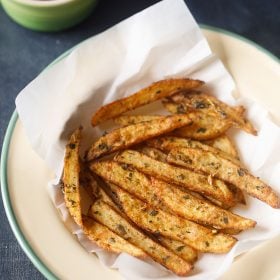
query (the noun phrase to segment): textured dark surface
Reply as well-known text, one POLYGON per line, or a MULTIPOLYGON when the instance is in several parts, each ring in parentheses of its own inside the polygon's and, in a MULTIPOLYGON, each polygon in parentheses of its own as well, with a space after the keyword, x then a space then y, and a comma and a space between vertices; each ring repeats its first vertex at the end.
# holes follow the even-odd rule
MULTIPOLYGON (((67 31, 56 33, 38 33, 23 28, 14 23, 4 12, 0 6, 0 145, 1 147, 5 131, 14 108, 14 100, 18 92, 34 78, 43 69, 53 60, 62 53, 82 40, 100 32, 122 20, 158 1, 148 0, 122 0, 118 1, 112 0, 100 0, 99 4, 90 17, 79 25, 67 31)), ((191 11, 198 22, 226 29, 248 38, 271 51, 276 56, 280 57, 280 1, 276 0, 261 1, 257 0, 238 0, 232 1, 214 0, 210 1, 200 0, 185 0, 191 11)), ((0 234, 0 279, 12 280, 25 279, 44 279, 24 254, 17 243, 8 224, 1 200, 0 207, 0 217, 1 221, 0 234)))

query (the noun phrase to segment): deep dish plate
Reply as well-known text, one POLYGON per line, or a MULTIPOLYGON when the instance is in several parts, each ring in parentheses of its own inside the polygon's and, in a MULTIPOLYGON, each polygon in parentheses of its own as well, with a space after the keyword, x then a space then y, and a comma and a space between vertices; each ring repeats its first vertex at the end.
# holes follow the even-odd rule
MULTIPOLYGON (((49 279, 122 279, 118 272, 103 267, 95 256, 87 253, 64 226, 47 193, 47 183, 52 177, 52 172, 46 168, 44 163, 31 148, 21 124, 15 111, 10 121, 4 141, 1 160, 1 186, 4 205, 11 227, 19 243, 27 255, 42 274, 49 279)), ((279 75, 280 71, 279 60, 260 47, 249 41, 236 35, 220 30, 204 27, 203 31, 212 49, 222 60, 236 82, 240 94, 248 96, 257 100, 265 106, 276 118, 280 120, 280 90, 279 75)), ((280 247, 280 236, 271 241, 267 242, 236 260, 230 270, 220 279, 277 279, 280 275, 279 271, 280 261, 278 254, 280 247)), ((68 55, 69 50, 54 62, 68 55)))

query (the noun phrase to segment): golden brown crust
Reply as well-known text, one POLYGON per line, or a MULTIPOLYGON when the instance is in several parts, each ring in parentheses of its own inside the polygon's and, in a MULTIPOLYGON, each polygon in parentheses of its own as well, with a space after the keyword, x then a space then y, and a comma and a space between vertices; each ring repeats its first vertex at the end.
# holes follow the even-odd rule
POLYGON ((114 232, 119 235, 126 240, 128 240, 134 245, 140 248, 154 260, 167 268, 179 276, 186 276, 191 270, 193 266, 169 250, 159 244, 147 236, 125 219, 118 213, 106 203, 101 201, 102 200, 97 200, 92 206, 90 211, 90 215, 96 220, 107 227, 114 232))
POLYGON ((93 116, 91 122, 93 126, 95 126, 100 123, 118 116, 126 112, 155 101, 171 95, 180 90, 197 88, 201 86, 205 83, 198 80, 186 79, 169 79, 158 81, 147 87, 142 89, 126 98, 120 99, 109 104, 102 106, 93 116))
POLYGON ((190 115, 172 115, 174 116, 161 117, 161 118, 137 124, 119 128, 114 130, 98 139, 90 148, 85 158, 89 161, 97 158, 103 155, 109 154, 116 151, 124 149, 138 143, 142 142, 146 140, 160 135, 171 131, 179 127, 184 126, 188 124, 192 121, 190 115))
MULTIPOLYGON (((213 111, 207 112, 202 111, 197 109, 196 113, 196 117, 190 125, 183 127, 172 132, 172 134, 176 136, 189 138, 197 140, 206 140, 215 138, 223 134, 232 126, 232 122, 227 119, 221 119, 217 113, 213 111)), ((162 105, 170 112, 174 114, 188 114, 194 110, 190 110, 181 103, 176 103, 169 100, 162 101, 162 105)))
POLYGON ((166 136, 162 136, 157 138, 146 141, 146 143, 148 146, 156 148, 161 150, 167 153, 173 149, 184 148, 197 148, 215 153, 219 154, 218 155, 233 161, 238 164, 240 164, 239 161, 234 158, 228 154, 218 149, 212 147, 208 145, 195 140, 179 137, 166 136))
POLYGON ((116 161, 132 165, 140 171, 149 175, 157 178, 186 188, 189 190, 197 192, 203 195, 211 196, 217 200, 226 202, 233 201, 233 196, 226 186, 222 181, 214 179, 209 182, 208 177, 204 175, 196 173, 186 169, 173 166, 166 163, 155 160, 147 156, 136 151, 130 150, 126 150, 115 157, 116 161))
POLYGON ((72 134, 66 146, 64 161, 63 182, 63 188, 65 204, 68 209, 70 214, 78 225, 82 226, 81 202, 80 189, 79 179, 80 175, 79 154, 81 135, 81 127, 72 134))
POLYGON ((196 197, 179 189, 175 186, 151 177, 149 178, 140 172, 124 164, 113 162, 108 160, 91 164, 91 170, 103 178, 104 180, 119 186, 152 206, 158 208, 162 208, 166 211, 169 211, 189 220, 205 225, 209 225, 218 229, 227 228, 242 230, 254 227, 255 223, 254 221, 241 217, 230 212, 213 205, 210 203, 196 197))
POLYGON ((130 219, 140 227, 154 234, 159 234, 175 240, 181 241, 197 250, 202 252, 225 253, 229 251, 235 243, 236 239, 228 235, 220 234, 202 226, 164 211, 158 208, 157 209, 138 199, 137 199, 119 187, 109 184, 115 196, 117 196, 123 210, 130 219))
POLYGON ((199 170, 211 175, 216 178, 219 178, 225 181, 234 185, 250 195, 259 199, 268 204, 274 208, 280 208, 280 199, 278 195, 274 192, 272 188, 263 182, 259 179, 250 174, 246 169, 242 168, 234 163, 215 154, 208 151, 203 151, 198 149, 186 148, 181 149, 173 150, 169 153, 167 160, 171 163, 171 162, 194 170, 199 170))
POLYGON ((143 259, 148 257, 146 253, 141 249, 133 245, 118 235, 113 232, 105 226, 88 217, 83 217, 83 230, 90 240, 96 243, 100 247, 110 252, 116 253, 118 254, 124 252, 138 258, 143 259))
POLYGON ((193 92, 185 92, 183 93, 179 93, 169 98, 174 102, 183 104, 190 109, 201 110, 208 112, 215 111, 219 115, 221 119, 225 120, 229 120, 234 126, 243 130, 250 134, 257 135, 257 131, 249 121, 244 118, 244 107, 241 111, 239 106, 237 109, 228 105, 214 97, 208 94, 193 92))

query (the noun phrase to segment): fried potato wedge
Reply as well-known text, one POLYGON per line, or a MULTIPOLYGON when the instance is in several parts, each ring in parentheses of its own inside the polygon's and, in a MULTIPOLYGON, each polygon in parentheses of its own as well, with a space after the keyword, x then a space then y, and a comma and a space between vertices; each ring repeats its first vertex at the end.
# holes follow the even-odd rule
POLYGON ((81 137, 81 127, 72 134, 66 146, 66 150, 64 159, 63 182, 63 188, 65 204, 68 209, 70 214, 78 225, 82 226, 81 198, 80 191, 79 177, 80 173, 79 157, 79 153, 81 137))
MULTIPOLYGON (((199 148, 203 150, 210 151, 216 153, 220 156, 232 161, 236 164, 240 165, 240 161, 231 156, 227 153, 195 140, 177 137, 167 136, 164 136, 157 138, 146 141, 147 145, 163 151, 167 153, 172 149, 179 148, 199 148)), ((246 200, 244 195, 241 189, 237 188, 233 185, 227 185, 233 194, 234 200, 238 203, 246 204, 246 200)), ((166 161, 166 155, 164 154, 160 157, 159 152, 155 151, 148 153, 143 153, 153 158, 162 161, 166 161), (159 156, 156 158, 156 154, 159 156)), ((232 204, 228 205, 221 205, 215 201, 211 201, 223 208, 228 208, 233 206, 232 204)), ((220 140, 225 143, 228 140, 220 140)), ((230 150, 234 147, 231 146, 230 150)), ((147 147, 146 150, 147 152, 147 147)))
POLYGON ((90 215, 96 220, 107 227, 114 232, 123 238, 123 239, 128 240, 135 246, 142 249, 147 254, 154 260, 170 270, 179 276, 184 276, 188 274, 192 269, 192 265, 181 258, 166 248, 156 242, 147 236, 124 218, 111 207, 107 204, 101 200, 97 200, 92 206, 90 210, 90 215))
POLYGON ((163 117, 162 115, 124 115, 114 118, 114 122, 117 124, 124 126, 131 125, 143 122, 159 119, 163 117))
POLYGON ((94 127, 98 124, 132 110, 136 108, 153 102, 163 98, 171 95, 181 90, 192 89, 202 86, 204 82, 198 80, 186 79, 169 79, 163 80, 156 82, 149 86, 133 94, 128 97, 118 100, 106 105, 102 106, 93 116, 91 122, 94 127))
POLYGON ((159 234, 175 240, 181 241, 197 250, 202 252, 221 253, 225 253, 229 251, 235 243, 236 239, 228 235, 218 233, 214 233, 209 229, 195 223, 171 214, 158 208, 155 208, 144 202, 134 197, 119 187, 112 184, 110 184, 111 189, 118 198, 118 200, 121 204, 124 211, 131 220, 140 227, 154 234, 159 234))
POLYGON ((163 151, 167 153, 173 149, 184 148, 197 148, 215 153, 216 153, 220 156, 233 161, 237 164, 239 164, 239 161, 234 158, 226 153, 220 150, 207 145, 195 140, 185 138, 168 136, 164 136, 146 141, 146 143, 148 146, 156 148, 163 151))
POLYGON ((228 136, 224 134, 214 139, 204 141, 204 143, 214 148, 218 149, 232 157, 237 159, 238 161, 239 159, 239 158, 237 150, 235 146, 228 136))
POLYGON ((125 150, 116 156, 115 159, 116 161, 132 165, 133 166, 140 171, 144 173, 157 178, 186 188, 189 190, 194 191, 200 193, 204 195, 210 196, 217 200, 227 203, 234 202, 233 195, 222 181, 214 179, 209 183, 207 176, 193 172, 187 169, 172 166, 166 163, 155 160, 147 156, 136 151, 130 150, 125 150))
POLYGON ((174 240, 166 237, 160 236, 159 241, 161 244, 186 261, 192 263, 192 264, 197 260, 198 256, 198 254, 196 250, 191 247, 180 241, 174 240))
MULTIPOLYGON (((143 147, 136 149, 140 152, 156 160, 164 162, 167 162, 167 154, 166 154, 155 148, 144 146, 143 147)), ((206 199, 210 201, 214 204, 222 208, 227 209, 228 209, 234 206, 236 204, 231 201, 228 203, 222 202, 206 196, 204 194, 204 197, 197 193, 188 191, 192 194, 192 195, 201 199, 206 199)), ((231 185, 229 186, 228 186, 232 193, 234 197, 234 201, 237 203, 247 204, 244 196, 241 190, 232 185, 231 185)))
POLYGON ((158 207, 192 221, 205 225, 209 225, 218 229, 224 229, 229 228, 238 230, 242 230, 254 227, 255 223, 254 221, 241 217, 211 204, 202 199, 196 197, 179 189, 175 186, 159 180, 153 177, 149 178, 142 173, 124 164, 119 163, 107 160, 107 161, 97 162, 91 163, 91 169, 97 174, 105 180, 118 186, 154 207, 158 208, 158 207))
MULTIPOLYGON (((175 130, 172 134, 182 137, 191 138, 197 140, 206 140, 215 138, 223 134, 232 126, 232 122, 227 119, 222 119, 218 116, 216 112, 206 112, 199 110, 196 113, 196 117, 190 125, 175 130)), ((184 107, 184 105, 180 103, 179 104, 171 101, 166 100, 162 102, 162 103, 165 108, 170 112, 174 114, 189 114, 190 110, 184 107)))
POLYGON ((90 169, 99 176, 103 178, 107 182, 109 182, 122 187, 136 196, 154 205, 160 204, 160 201, 155 194, 154 190, 151 186, 151 180, 144 174, 138 171, 126 164, 113 161, 109 160, 103 160, 105 161, 94 162, 90 164, 90 169))
POLYGON ((244 110, 242 110, 240 114, 240 110, 230 106, 219 100, 215 97, 211 95, 203 93, 199 93, 195 92, 191 93, 186 92, 182 92, 170 97, 172 101, 182 103, 189 108, 194 109, 208 111, 213 110, 218 113, 221 118, 231 120, 234 126, 243 130, 250 134, 257 135, 257 131, 253 126, 248 120, 244 118, 244 110))
POLYGON ((133 145, 144 141, 148 139, 171 131, 179 127, 182 127, 192 122, 191 116, 192 117, 189 113, 189 115, 176 115, 164 117, 158 119, 136 124, 123 127, 116 129, 100 138, 92 145, 87 153, 86 158, 89 161, 97 158, 104 155, 129 147, 133 145))
POLYGON ((250 195, 257 198, 262 201, 268 204, 274 208, 280 208, 280 198, 272 188, 257 178, 252 175, 245 169, 224 158, 220 157, 216 154, 210 152, 197 149, 187 148, 183 148, 171 150, 167 157, 168 162, 183 166, 194 170, 198 170, 212 175, 213 177, 221 179, 225 181, 234 185, 250 195))
POLYGON ((251 228, 255 226, 256 222, 250 219, 245 218, 230 212, 214 205, 204 200, 195 197, 191 194, 183 191, 179 189, 174 186, 167 183, 159 180, 152 177, 151 180, 152 184, 151 188, 154 189, 156 196, 168 207, 175 213, 182 217, 192 221, 218 229, 224 229, 245 230, 251 228))
POLYGON ((105 226, 88 217, 83 217, 83 230, 90 240, 96 243, 100 247, 110 252, 113 252, 118 254, 124 252, 140 259, 144 259, 148 257, 146 253, 141 249, 133 245, 126 240, 115 233, 109 229, 105 226))

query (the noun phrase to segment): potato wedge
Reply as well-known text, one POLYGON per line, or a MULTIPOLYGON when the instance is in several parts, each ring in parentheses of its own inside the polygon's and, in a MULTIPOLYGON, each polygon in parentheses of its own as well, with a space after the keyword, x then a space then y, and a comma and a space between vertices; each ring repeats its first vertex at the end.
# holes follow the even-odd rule
POLYGON ((192 264, 197 260, 198 256, 198 254, 196 250, 191 247, 180 241, 174 240, 166 237, 160 236, 158 240, 161 244, 186 261, 192 263, 192 264))
POLYGON ((119 254, 124 252, 140 259, 144 259, 148 257, 146 253, 141 249, 133 245, 123 238, 119 236, 113 232, 105 226, 88 217, 83 217, 83 230, 90 240, 96 243, 100 247, 110 252, 113 252, 119 254))
MULTIPOLYGON (((140 152, 156 160, 164 162, 167 162, 167 154, 166 154, 155 148, 144 146, 137 149, 140 152)), ((229 202, 231 203, 225 203, 206 196, 202 196, 197 193, 188 191, 192 194, 192 195, 201 199, 206 199, 210 201, 214 204, 222 208, 227 209, 231 208, 236 204, 231 201, 229 202)), ((234 201, 237 203, 247 204, 244 196, 241 190, 232 185, 231 185, 227 187, 229 188, 229 189, 232 193, 234 197, 234 201)))
POLYGON ((149 178, 144 174, 125 164, 109 160, 103 160, 105 161, 94 162, 90 164, 90 169, 99 176, 103 178, 107 182, 115 184, 124 188, 138 197, 154 205, 160 204, 160 201, 155 194, 154 190, 151 186, 151 182, 149 178))
POLYGON ((234 158, 226 153, 218 149, 212 147, 208 145, 195 140, 178 137, 167 136, 164 136, 146 141, 146 143, 148 146, 156 148, 163 151, 167 153, 173 149, 186 148, 197 148, 215 153, 216 153, 220 156, 233 161, 237 164, 239 164, 239 161, 234 158))
POLYGON ((170 270, 179 276, 185 276, 190 272, 192 268, 191 264, 156 242, 147 236, 124 218, 106 203, 101 201, 102 200, 97 200, 92 206, 90 211, 90 215, 96 220, 107 227, 114 232, 119 235, 126 240, 128 240, 134 245, 140 248, 154 260, 170 270))
POLYGON ((66 150, 64 159, 63 182, 63 188, 65 204, 68 209, 70 214, 78 225, 82 226, 81 198, 80 191, 79 177, 80 173, 79 157, 79 153, 82 128, 79 128, 72 134, 66 146, 66 150))
POLYGON ((187 219, 198 223, 204 225, 210 226, 217 229, 224 229, 245 230, 253 227, 257 224, 255 221, 245 218, 218 207, 204 200, 195 197, 189 193, 187 193, 167 183, 152 177, 151 180, 152 184, 151 188, 154 189, 156 196, 169 208, 175 213, 180 216, 187 219))
POLYGON ((191 93, 185 92, 181 92, 169 98, 173 101, 177 103, 182 103, 190 109, 194 109, 208 111, 213 111, 217 112, 222 119, 227 119, 231 121, 235 127, 239 128, 245 131, 250 134, 257 135, 257 131, 249 121, 244 118, 244 109, 241 114, 239 109, 237 112, 236 108, 230 106, 219 100, 215 97, 211 95, 203 93, 199 93, 199 94, 195 92, 191 93))
POLYGON ((190 118, 195 115, 188 114, 190 115, 176 115, 164 117, 154 120, 127 126, 116 129, 100 138, 92 145, 87 153, 86 158, 89 161, 95 159, 99 157, 128 147, 133 145, 144 141, 148 139, 171 131, 179 127, 181 127, 191 123, 192 119, 190 118))
POLYGON ((95 162, 91 164, 91 170, 93 171, 105 180, 118 186, 154 207, 163 209, 187 219, 204 225, 209 225, 218 229, 224 229, 229 228, 238 230, 242 230, 254 227, 255 223, 254 221, 241 217, 230 212, 213 205, 210 203, 196 197, 179 189, 175 186, 159 180, 153 177, 149 178, 140 172, 126 165, 108 160, 109 161, 95 162))
POLYGON ((238 161, 239 159, 239 158, 237 150, 235 146, 232 142, 227 135, 224 134, 214 139, 204 141, 204 143, 214 148, 218 149, 232 157, 237 159, 238 161))
POLYGON ((257 198, 262 201, 268 204, 274 208, 280 208, 280 198, 272 188, 257 178, 252 175, 245 169, 224 158, 220 157, 216 154, 209 151, 205 151, 197 149, 187 148, 182 148, 170 151, 167 158, 168 162, 183 166, 194 170, 198 170, 212 175, 213 177, 221 179, 225 181, 234 185, 250 195, 257 198))
MULTIPOLYGON (((231 120, 226 119, 222 119, 218 116, 216 112, 212 111, 213 112, 205 112, 197 109, 197 116, 190 125, 175 130, 172 134, 176 136, 191 138, 197 140, 206 140, 215 138, 225 133, 232 125, 231 120)), ((177 103, 170 101, 166 100, 162 102, 162 103, 165 108, 170 112, 174 114, 189 114, 190 110, 185 106, 181 103, 177 104, 177 103)))
POLYGON ((229 251, 235 243, 236 239, 228 235, 214 233, 209 229, 195 223, 171 214, 160 209, 153 207, 131 195, 116 185, 110 184, 110 187, 115 195, 118 197, 118 201, 120 202, 125 213, 134 223, 145 230, 154 234, 159 234, 175 240, 181 241, 197 250, 202 252, 221 253, 225 253, 229 251))
POLYGON ((120 99, 109 104, 102 106, 93 116, 91 122, 93 126, 95 126, 100 123, 113 118, 136 108, 153 102, 163 98, 171 95, 180 90, 191 89, 196 88, 201 86, 205 83, 198 80, 194 80, 185 78, 183 79, 169 79, 158 81, 147 87, 142 89, 126 98, 120 99))
POLYGON ((137 169, 144 173, 174 184, 176 184, 186 188, 189 190, 194 191, 200 193, 204 195, 210 196, 217 200, 227 203, 234 202, 233 195, 222 181, 214 179, 209 182, 207 176, 193 172, 187 169, 176 167, 153 159, 147 156, 136 151, 130 150, 126 150, 115 157, 116 161, 132 165, 137 169))

